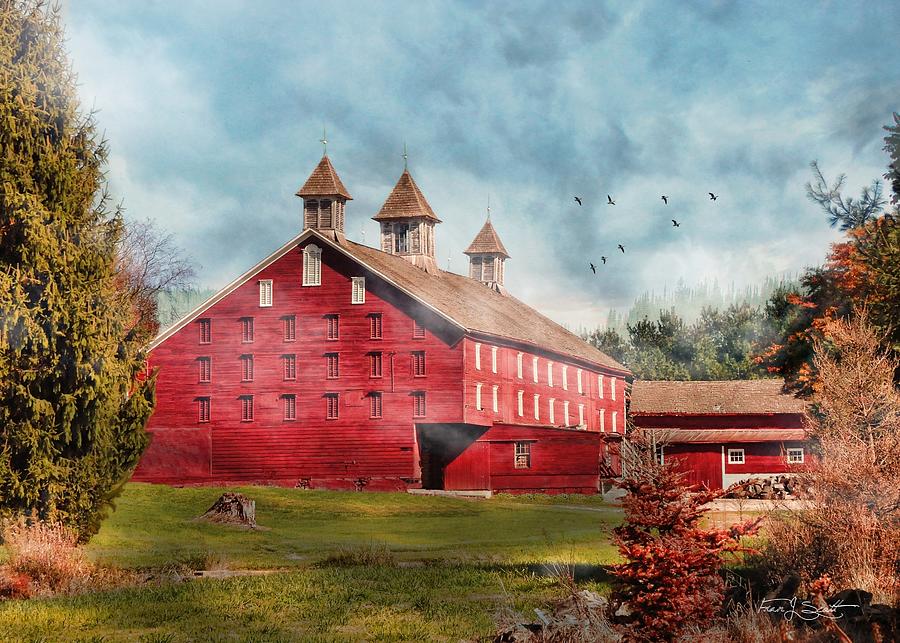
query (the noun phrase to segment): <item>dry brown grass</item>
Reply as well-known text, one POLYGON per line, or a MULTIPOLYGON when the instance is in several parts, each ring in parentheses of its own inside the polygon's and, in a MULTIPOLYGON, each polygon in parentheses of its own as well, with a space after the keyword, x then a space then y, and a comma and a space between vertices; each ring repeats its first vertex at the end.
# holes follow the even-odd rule
POLYGON ((0 575, 8 580, 28 578, 28 595, 41 596, 77 591, 89 583, 95 569, 86 559, 78 544, 78 537, 75 532, 59 524, 30 520, 22 517, 17 520, 8 520, 3 524, 2 539, 8 553, 8 560, 0 570, 0 575))

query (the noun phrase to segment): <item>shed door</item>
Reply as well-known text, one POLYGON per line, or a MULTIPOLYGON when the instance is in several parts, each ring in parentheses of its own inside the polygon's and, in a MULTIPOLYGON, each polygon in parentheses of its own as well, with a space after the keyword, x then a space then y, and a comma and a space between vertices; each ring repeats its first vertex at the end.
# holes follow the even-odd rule
POLYGON ((684 471, 688 474, 685 481, 689 484, 695 484, 704 485, 713 490, 722 489, 722 470, 721 449, 720 445, 712 444, 677 444, 664 446, 664 458, 679 462, 679 470, 684 471))
POLYGON ((453 460, 446 465, 444 473, 444 490, 490 490, 489 442, 474 442, 453 460))

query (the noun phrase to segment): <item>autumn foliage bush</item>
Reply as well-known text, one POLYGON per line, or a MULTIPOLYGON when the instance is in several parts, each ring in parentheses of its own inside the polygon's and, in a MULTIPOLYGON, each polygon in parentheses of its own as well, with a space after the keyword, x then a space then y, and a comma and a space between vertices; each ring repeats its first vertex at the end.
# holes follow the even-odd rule
POLYGON ((37 595, 47 595, 70 592, 87 583, 91 577, 92 565, 85 559, 82 551, 78 546, 78 536, 73 530, 58 524, 21 518, 4 522, 2 532, 2 538, 8 554, 8 560, 0 569, 0 598, 25 598, 37 595))
POLYGON ((685 477, 670 464, 656 463, 653 445, 635 437, 625 446, 627 470, 618 485, 627 492, 622 501, 625 514, 625 522, 614 530, 616 542, 624 562, 613 567, 616 582, 611 605, 620 614, 624 613, 626 641, 676 641, 687 629, 701 626, 705 629, 719 617, 723 608, 725 584, 720 572, 724 563, 724 555, 742 550, 741 537, 755 532, 760 521, 752 521, 726 529, 700 527, 706 504, 720 496, 721 492, 691 486, 685 483, 685 477))

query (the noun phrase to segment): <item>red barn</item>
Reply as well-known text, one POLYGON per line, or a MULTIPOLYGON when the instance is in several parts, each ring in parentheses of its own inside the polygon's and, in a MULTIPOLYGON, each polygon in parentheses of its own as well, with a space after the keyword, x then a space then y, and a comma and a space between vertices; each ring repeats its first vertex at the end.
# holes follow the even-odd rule
POLYGON ((374 219, 380 223, 379 249, 348 241, 344 234, 345 206, 351 198, 326 155, 297 194, 302 198, 303 231, 160 335, 151 346, 149 366, 158 370, 156 410, 148 426, 152 440, 133 477, 137 480, 182 484, 260 482, 312 487, 386 489, 424 488, 595 492, 598 484, 602 432, 624 429, 626 368, 506 292, 503 265, 509 256, 489 219, 466 252, 470 259, 469 277, 440 270, 435 259, 435 226, 441 222, 406 169, 374 219))
POLYGON ((630 407, 630 416, 635 430, 653 432, 663 445, 661 449, 663 460, 676 460, 689 475, 689 482, 708 485, 711 489, 722 489, 747 478, 773 476, 791 472, 804 464, 809 456, 804 440, 803 416, 806 406, 805 402, 782 392, 782 380, 712 381, 638 381, 633 382, 630 407))

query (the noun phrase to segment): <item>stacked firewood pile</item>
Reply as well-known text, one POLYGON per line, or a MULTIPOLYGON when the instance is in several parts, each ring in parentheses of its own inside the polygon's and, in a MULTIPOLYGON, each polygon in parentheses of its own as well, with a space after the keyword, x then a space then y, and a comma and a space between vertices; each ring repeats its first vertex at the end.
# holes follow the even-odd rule
POLYGON ((731 485, 726 491, 723 497, 737 499, 775 499, 796 498, 802 495, 796 479, 785 475, 770 478, 751 478, 731 485))

